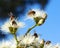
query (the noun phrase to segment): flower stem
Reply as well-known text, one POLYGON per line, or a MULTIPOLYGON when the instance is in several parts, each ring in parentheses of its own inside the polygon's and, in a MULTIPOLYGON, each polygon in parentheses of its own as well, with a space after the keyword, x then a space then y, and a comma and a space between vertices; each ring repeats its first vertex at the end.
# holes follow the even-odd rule
POLYGON ((17 38, 16 33, 14 33, 14 37, 17 43, 17 47, 18 46, 18 42, 17 38))
POLYGON ((35 25, 28 29, 28 31, 24 34, 26 35, 34 28, 37 26, 36 23, 35 25))
POLYGON ((15 33, 14 36, 16 40, 17 43, 18 41, 15 33))

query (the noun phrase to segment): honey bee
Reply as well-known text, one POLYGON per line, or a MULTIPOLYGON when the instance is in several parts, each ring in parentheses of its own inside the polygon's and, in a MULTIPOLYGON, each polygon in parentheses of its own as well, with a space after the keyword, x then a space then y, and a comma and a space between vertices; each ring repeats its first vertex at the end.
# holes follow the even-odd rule
POLYGON ((13 20, 15 17, 14 16, 10 16, 10 20, 13 20))
POLYGON ((34 15, 35 13, 35 11, 32 11, 32 10, 28 12, 28 15, 34 15))
POLYGON ((18 24, 14 21, 12 21, 12 25, 16 25, 18 24))
POLYGON ((15 17, 11 11, 8 15, 10 16, 10 20, 16 19, 15 18, 15 17))
POLYGON ((9 13, 10 19, 11 22, 12 20, 12 25, 17 25, 16 20, 15 22, 15 17, 12 12, 9 13))

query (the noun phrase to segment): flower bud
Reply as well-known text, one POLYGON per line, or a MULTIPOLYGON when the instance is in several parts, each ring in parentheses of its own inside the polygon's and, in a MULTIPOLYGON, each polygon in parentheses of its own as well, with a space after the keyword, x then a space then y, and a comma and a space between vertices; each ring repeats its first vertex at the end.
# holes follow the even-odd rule
POLYGON ((16 32, 18 28, 10 27, 9 26, 9 30, 12 34, 16 33, 16 32))

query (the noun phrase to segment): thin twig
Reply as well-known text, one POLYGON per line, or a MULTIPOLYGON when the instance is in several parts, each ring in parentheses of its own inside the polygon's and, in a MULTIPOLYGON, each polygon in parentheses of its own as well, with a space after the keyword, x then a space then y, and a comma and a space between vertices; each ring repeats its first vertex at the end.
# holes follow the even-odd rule
POLYGON ((26 35, 34 28, 37 26, 36 23, 35 25, 28 29, 28 31, 24 34, 26 35))

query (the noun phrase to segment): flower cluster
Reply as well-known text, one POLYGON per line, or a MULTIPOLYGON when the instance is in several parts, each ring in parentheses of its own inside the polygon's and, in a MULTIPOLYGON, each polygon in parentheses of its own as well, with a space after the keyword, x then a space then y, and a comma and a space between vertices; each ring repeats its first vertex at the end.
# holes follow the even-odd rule
POLYGON ((14 38, 9 41, 4 41, 4 39, 1 43, 0 41, 0 48, 60 48, 60 44, 53 45, 51 42, 52 41, 45 41, 45 40, 40 38, 40 36, 35 32, 32 36, 30 33, 31 30, 37 26, 38 26, 42 25, 45 21, 47 17, 47 14, 42 10, 35 10, 33 9, 29 11, 27 15, 28 15, 28 19, 33 19, 35 21, 35 25, 34 25, 30 28, 29 28, 25 34, 21 37, 22 36, 18 37, 17 37, 16 33, 19 27, 20 28, 21 28, 25 26, 25 24, 21 22, 19 22, 17 21, 15 16, 10 12, 10 16, 9 21, 8 21, 3 25, 1 26, 0 30, 2 30, 6 32, 8 32, 14 36, 14 38))
POLYGON ((33 34, 33 35, 29 34, 26 35, 28 36, 19 37, 19 41, 20 39, 18 46, 16 41, 17 40, 13 39, 9 41, 4 41, 4 39, 1 43, 0 41, 1 45, 0 43, 0 48, 60 48, 60 44, 59 43, 55 44, 52 44, 51 41, 46 41, 43 39, 39 38, 39 35, 37 38, 36 35, 34 35, 35 34, 38 34, 36 33, 33 34))

